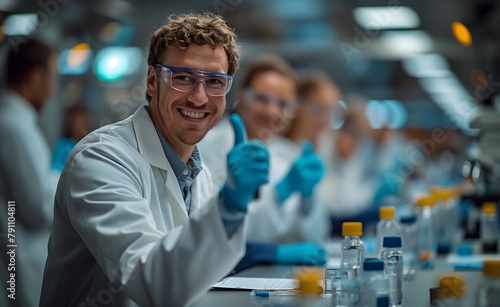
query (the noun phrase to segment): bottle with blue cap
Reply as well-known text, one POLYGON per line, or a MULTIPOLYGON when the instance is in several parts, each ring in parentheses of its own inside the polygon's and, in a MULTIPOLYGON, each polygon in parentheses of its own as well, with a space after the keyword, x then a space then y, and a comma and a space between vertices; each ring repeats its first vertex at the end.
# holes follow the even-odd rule
POLYGON ((361 300, 361 306, 389 307, 389 282, 384 273, 384 262, 376 258, 366 258, 363 263, 362 283, 361 300))
POLYGON ((402 241, 400 236, 385 236, 383 242, 383 249, 381 255, 381 259, 384 263, 384 271, 389 280, 389 294, 390 306, 403 306, 403 254, 401 249, 402 241))
POLYGON ((418 246, 418 230, 417 217, 414 215, 408 215, 400 218, 400 224, 402 236, 403 267, 403 280, 411 280, 415 279, 416 273, 417 264, 418 246))
POLYGON ((395 207, 391 206, 384 206, 379 208, 379 215, 380 219, 376 226, 377 244, 377 250, 380 255, 382 249, 383 237, 387 236, 391 236, 398 235, 400 231, 400 226, 395 219, 396 212, 395 207))

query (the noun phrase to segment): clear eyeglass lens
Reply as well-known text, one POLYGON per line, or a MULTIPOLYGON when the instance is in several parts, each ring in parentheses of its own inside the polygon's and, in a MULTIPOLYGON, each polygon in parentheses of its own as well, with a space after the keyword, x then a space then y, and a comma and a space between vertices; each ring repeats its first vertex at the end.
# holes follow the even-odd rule
POLYGON ((204 82, 207 93, 212 96, 221 96, 226 94, 230 82, 228 78, 223 76, 208 76, 195 74, 183 71, 175 71, 173 72, 166 68, 163 68, 166 83, 176 90, 183 92, 188 92, 194 89, 194 88, 201 79, 204 82))
POLYGON ((265 104, 272 104, 278 106, 281 110, 294 111, 296 107, 295 103, 285 100, 274 97, 273 96, 260 93, 254 93, 252 92, 250 96, 253 100, 258 101, 265 104))

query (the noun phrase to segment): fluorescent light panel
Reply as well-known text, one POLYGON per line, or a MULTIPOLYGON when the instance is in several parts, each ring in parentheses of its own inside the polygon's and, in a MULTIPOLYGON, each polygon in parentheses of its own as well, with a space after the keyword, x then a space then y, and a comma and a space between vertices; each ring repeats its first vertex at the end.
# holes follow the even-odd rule
POLYGON ((8 16, 5 20, 4 25, 4 31, 5 35, 12 36, 26 36, 32 34, 36 29, 38 25, 38 18, 36 14, 16 14, 8 16))
POLYGON ((425 32, 420 30, 408 30, 406 31, 388 31, 383 33, 380 39, 385 48, 390 51, 403 55, 411 55, 415 54, 428 52, 432 51, 434 46, 432 38, 425 32))
POLYGON ((355 21, 361 26, 367 29, 376 29, 380 30, 389 29, 412 29, 420 27, 420 19, 416 12, 412 8, 401 6, 384 6, 382 7, 359 7, 354 9, 353 14, 355 21))
POLYGON ((452 75, 447 61, 444 57, 439 54, 434 53, 432 54, 420 54, 409 57, 403 58, 402 65, 407 74, 413 77, 418 78, 430 78, 449 77, 452 75))

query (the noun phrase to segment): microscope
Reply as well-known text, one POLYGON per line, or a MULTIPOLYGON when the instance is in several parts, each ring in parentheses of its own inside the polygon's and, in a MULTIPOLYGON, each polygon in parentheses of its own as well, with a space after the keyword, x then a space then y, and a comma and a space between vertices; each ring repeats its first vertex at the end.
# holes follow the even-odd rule
POLYGON ((476 150, 472 152, 469 158, 464 164, 462 170, 463 176, 467 178, 469 182, 473 184, 471 189, 463 190, 462 200, 469 203, 465 233, 465 239, 475 239, 479 238, 479 219, 482 204, 486 202, 495 202, 498 206, 500 199, 500 95, 496 95, 496 99, 491 96, 481 104, 477 117, 471 121, 470 127, 478 129, 480 132, 476 150))

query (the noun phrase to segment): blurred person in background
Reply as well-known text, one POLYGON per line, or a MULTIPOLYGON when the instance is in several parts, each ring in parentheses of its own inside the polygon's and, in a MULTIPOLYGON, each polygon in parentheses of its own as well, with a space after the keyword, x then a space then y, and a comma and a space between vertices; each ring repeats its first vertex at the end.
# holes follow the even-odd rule
POLYGON ((321 183, 319 195, 330 213, 332 221, 332 234, 340 235, 342 222, 350 220, 360 221, 364 223, 374 222, 378 221, 378 208, 373 205, 373 201, 378 182, 375 176, 375 169, 377 162, 373 160, 373 148, 370 124, 365 114, 365 105, 357 98, 346 98, 348 110, 345 115, 343 125, 337 130, 330 132, 329 137, 322 139, 320 151, 327 157, 326 162, 328 171, 325 180, 321 183))
POLYGON ((57 141, 54 150, 54 154, 52 160, 52 168, 57 171, 61 172, 70 153, 74 146, 93 129, 91 127, 90 114, 88 109, 80 105, 77 104, 67 108, 65 112, 63 136, 61 136, 57 141))
POLYGON ((56 88, 57 70, 55 53, 49 46, 35 39, 30 39, 8 50, 6 62, 5 88, 2 92, 0 99, 0 205, 0 226, 4 234, 7 230, 7 201, 15 201, 15 243, 17 247, 15 271, 6 272, 8 261, 6 251, 7 239, 6 234, 2 239, 2 246, 0 275, 4 278, 15 272, 16 288, 15 300, 9 299, 5 284, 0 288, 0 306, 37 306, 40 295, 44 266, 47 254, 47 247, 53 215, 53 203, 58 178, 58 174, 51 170, 51 152, 46 139, 39 126, 39 113, 56 88))
MULTIPOLYGON (((326 254, 322 247, 312 242, 289 243, 300 241, 310 241, 322 238, 328 234, 328 220, 322 224, 321 206, 312 206, 307 214, 300 212, 300 192, 294 189, 298 186, 314 184, 320 180, 322 173, 322 163, 311 153, 313 163, 297 165, 292 171, 289 161, 283 161, 271 153, 270 183, 262 187, 257 199, 249 205, 247 232, 248 241, 246 254, 236 271, 257 263, 308 264, 319 265, 326 261, 326 254), (286 195, 283 199, 278 190, 277 185, 288 174, 284 171, 292 172, 294 187, 287 184, 286 195), (311 178, 306 177, 310 166, 316 171, 311 178)), ((269 144, 278 133, 283 132, 289 122, 296 115, 297 101, 296 74, 292 67, 282 58, 272 55, 263 55, 251 62, 243 78, 241 88, 237 93, 237 101, 232 111, 240 115, 246 126, 248 139, 257 139, 269 144)), ((226 165, 221 162, 232 145, 232 131, 227 118, 223 118, 214 129, 207 134, 200 144, 200 150, 203 159, 217 181, 224 182, 227 171, 226 165)))
POLYGON ((339 89, 335 84, 327 75, 320 71, 307 71, 300 75, 298 83, 298 99, 299 103, 297 113, 295 117, 282 135, 284 137, 277 137, 273 140, 277 146, 284 145, 282 146, 301 144, 305 141, 311 142, 316 150, 318 148, 321 137, 326 133, 331 130, 333 114, 339 107, 338 103, 341 94, 339 89), (288 143, 281 144, 276 142, 281 140, 288 143))
POLYGON ((449 186, 461 183, 463 179, 461 172, 465 156, 459 154, 465 146, 464 139, 459 132, 453 129, 436 128, 431 130, 422 128, 410 127, 405 130, 405 136, 408 140, 405 150, 406 154, 403 159, 398 159, 398 167, 407 171, 404 174, 406 180, 402 186, 402 193, 408 201, 413 201, 417 195, 428 193, 430 187, 434 185, 443 186, 449 186))
POLYGON ((322 239, 329 230, 329 223, 324 206, 320 204, 316 191, 322 177, 315 177, 315 172, 325 173, 324 159, 314 152, 318 149, 324 135, 331 131, 333 114, 338 107, 338 103, 341 94, 339 89, 328 76, 318 70, 301 74, 298 83, 298 107, 296 115, 282 135, 278 135, 270 142, 269 147, 271 159, 281 162, 273 167, 274 175, 278 178, 283 178, 289 170, 300 165, 310 171, 311 178, 305 179, 301 186, 306 190, 300 190, 289 197, 295 198, 295 203, 300 204, 298 211, 297 218, 309 219, 315 222, 308 225, 316 229, 308 231, 318 234, 322 239))

